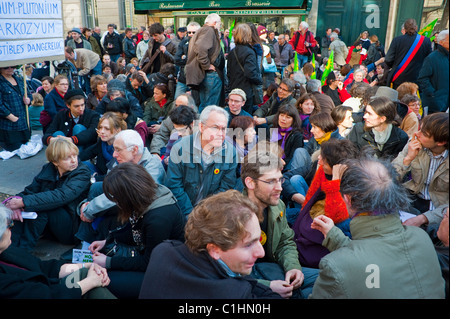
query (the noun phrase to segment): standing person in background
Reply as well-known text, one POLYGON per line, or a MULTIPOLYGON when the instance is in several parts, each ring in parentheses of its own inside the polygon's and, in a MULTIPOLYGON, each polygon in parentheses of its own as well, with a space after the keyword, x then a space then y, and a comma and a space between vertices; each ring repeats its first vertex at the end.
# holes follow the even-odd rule
POLYGON ((31 92, 27 89, 27 99, 24 94, 24 81, 13 73, 16 71, 14 66, 0 68, 0 146, 8 151, 13 151, 19 148, 23 144, 27 143, 31 135, 30 130, 28 126, 26 112, 27 105, 31 104, 31 92))
POLYGON ((437 36, 437 40, 439 44, 438 48, 425 58, 423 65, 418 76, 417 82, 421 91, 422 105, 428 108, 428 114, 439 112, 448 112, 449 104, 449 30, 443 30, 437 36))
POLYGON ((234 30, 234 41, 236 46, 229 52, 227 59, 227 74, 229 81, 229 90, 240 89, 244 91, 246 96, 245 103, 243 107, 244 111, 251 114, 253 109, 253 85, 262 85, 262 80, 261 73, 257 64, 257 59, 255 51, 252 49, 251 44, 252 40, 250 27, 244 23, 239 23, 234 30))
POLYGON ((329 49, 330 52, 333 51, 334 59, 334 63, 336 63, 339 69, 346 64, 345 60, 348 55, 349 51, 345 43, 339 39, 339 38, 338 34, 333 32, 330 36, 331 42, 329 49))
POLYGON ((142 34, 142 40, 137 44, 136 51, 136 57, 138 58, 139 62, 141 61, 144 55, 148 48, 148 44, 150 39, 150 34, 146 29, 142 34))
POLYGON ((87 41, 91 44, 92 50, 94 52, 98 54, 101 59, 102 54, 99 42, 97 40, 93 35, 92 30, 89 28, 83 28, 82 32, 87 41))
POLYGON ((132 40, 133 32, 131 28, 126 28, 125 31, 125 37, 123 41, 123 50, 127 64, 130 63, 131 59, 135 57, 136 57, 136 43, 132 40))
POLYGON ((123 51, 123 49, 121 41, 120 36, 115 30, 115 25, 113 24, 108 24, 108 31, 104 37, 103 42, 103 47, 106 52, 110 57, 111 61, 116 62, 118 58, 119 58, 123 51))
POLYGON ((149 27, 149 31, 151 39, 148 44, 148 48, 146 52, 142 58, 139 64, 140 70, 144 72, 148 75, 152 73, 156 73, 159 72, 162 66, 167 63, 174 63, 174 56, 176 52, 177 48, 170 38, 165 35, 164 31, 164 27, 159 23, 154 23, 149 27))
POLYGON ((178 46, 175 56, 174 61, 175 59, 175 65, 178 66, 179 70, 177 78, 176 91, 175 89, 174 100, 180 95, 186 93, 189 89, 186 84, 186 76, 185 67, 187 60, 188 56, 189 42, 200 27, 200 24, 192 20, 187 26, 187 36, 182 40, 178 46))
POLYGON ((298 67, 302 68, 305 63, 309 61, 312 54, 312 50, 318 45, 312 33, 308 30, 309 26, 307 22, 302 21, 299 26, 299 31, 295 32, 292 38, 289 42, 293 48, 296 52, 298 57, 298 67))
POLYGON ((395 89, 403 82, 416 82, 421 68, 425 59, 431 52, 431 43, 429 38, 422 36, 417 33, 418 27, 416 21, 413 19, 409 19, 405 21, 404 26, 405 34, 397 37, 392 40, 385 58, 385 63, 391 68, 386 85, 391 86, 395 89))
POLYGON ((219 31, 221 26, 221 19, 218 14, 214 13, 207 16, 205 20, 205 25, 198 29, 196 33, 190 41, 189 45, 188 56, 185 68, 186 74, 186 83, 193 90, 198 90, 200 104, 198 106, 200 113, 206 106, 213 105, 221 105, 221 101, 223 92, 223 71, 225 64, 224 55, 220 43, 219 31))
POLYGON ((328 28, 327 27, 325 37, 324 35, 321 39, 320 49, 321 47, 321 57, 322 59, 329 56, 329 47, 331 43, 331 39, 330 36, 332 32, 332 28, 328 28))

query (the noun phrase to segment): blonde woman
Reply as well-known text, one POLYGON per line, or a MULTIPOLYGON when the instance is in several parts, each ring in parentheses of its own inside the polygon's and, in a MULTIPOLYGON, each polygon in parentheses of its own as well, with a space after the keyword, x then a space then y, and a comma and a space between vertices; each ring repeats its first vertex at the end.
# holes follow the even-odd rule
POLYGON ((45 228, 60 242, 64 244, 75 244, 74 235, 78 228, 79 220, 76 214, 76 208, 79 202, 86 197, 90 184, 91 175, 88 167, 78 161, 78 148, 74 143, 62 137, 56 137, 51 140, 46 150, 46 155, 48 162, 29 185, 19 194, 6 200, 5 205, 13 211, 12 219, 15 220, 16 227, 14 227, 12 239, 13 245, 32 251, 45 228), (24 219, 21 213, 25 212, 37 212, 37 219, 24 219))

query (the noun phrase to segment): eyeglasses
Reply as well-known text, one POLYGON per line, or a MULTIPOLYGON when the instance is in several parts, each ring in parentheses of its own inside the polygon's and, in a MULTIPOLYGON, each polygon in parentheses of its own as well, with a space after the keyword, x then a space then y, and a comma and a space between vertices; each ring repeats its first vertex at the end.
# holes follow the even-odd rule
POLYGON ((119 148, 113 148, 114 152, 120 153, 125 150, 127 150, 135 146, 132 146, 134 145, 121 149, 119 148))
POLYGON ((188 131, 186 130, 188 130, 191 128, 188 126, 183 127, 185 128, 174 128, 177 133, 181 133, 182 134, 188 131))
POLYGON ((291 92, 289 90, 283 87, 279 86, 278 89, 279 89, 286 92, 291 92))
POLYGON ((194 34, 197 32, 195 31, 187 31, 188 34, 194 34))
POLYGON ((58 85, 66 86, 70 85, 67 83, 59 83, 58 85))
POLYGON ((222 133, 226 133, 227 127, 213 126, 209 126, 205 124, 201 123, 205 126, 209 128, 215 133, 216 133, 220 130, 222 133))
POLYGON ((260 181, 267 184, 271 186, 275 186, 278 183, 283 184, 285 182, 285 178, 284 177, 277 179, 273 179, 269 181, 267 181, 259 179, 254 179, 260 181))

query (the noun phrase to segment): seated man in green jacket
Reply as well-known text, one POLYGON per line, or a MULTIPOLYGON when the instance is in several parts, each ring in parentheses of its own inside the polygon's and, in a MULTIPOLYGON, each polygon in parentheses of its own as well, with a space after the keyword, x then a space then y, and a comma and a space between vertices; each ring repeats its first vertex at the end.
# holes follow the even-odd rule
MULTIPOLYGON (((398 212, 407 210, 410 203, 408 192, 397 180, 395 171, 391 164, 374 158, 347 159, 342 175, 340 189, 349 214, 352 219, 350 223, 351 239, 345 236, 333 223, 331 219, 323 215, 316 217, 311 226, 321 231, 326 236, 322 244, 332 252, 321 259, 319 266, 320 271, 312 292, 311 298, 339 298, 392 299, 445 298, 445 284, 433 243, 425 231, 417 227, 403 226, 398 212)), ((339 169, 339 164, 332 169, 339 169)))
POLYGON ((265 251, 265 257, 258 260, 254 267, 251 275, 285 298, 307 298, 311 291, 318 274, 317 269, 304 268, 300 265, 298 253, 294 239, 294 231, 289 227, 286 217, 286 208, 284 203, 280 198, 283 180, 282 170, 284 162, 279 155, 279 147, 264 141, 257 144, 244 159, 242 166, 241 176, 244 186, 244 193, 253 203, 257 205, 263 217, 261 228, 261 243, 265 251))

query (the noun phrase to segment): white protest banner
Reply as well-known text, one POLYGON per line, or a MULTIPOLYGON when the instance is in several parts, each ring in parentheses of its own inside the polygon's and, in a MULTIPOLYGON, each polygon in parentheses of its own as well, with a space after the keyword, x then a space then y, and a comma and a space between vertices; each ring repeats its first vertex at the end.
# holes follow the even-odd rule
POLYGON ((64 40, 62 14, 62 5, 61 0, 0 0, 0 67, 7 66, 38 62, 64 59, 64 40))
POLYGON ((0 40, 30 39, 37 38, 60 38, 63 33, 63 24, 61 20, 52 21, 36 20, 30 21, 26 21, 19 19, 0 19, 0 40))

